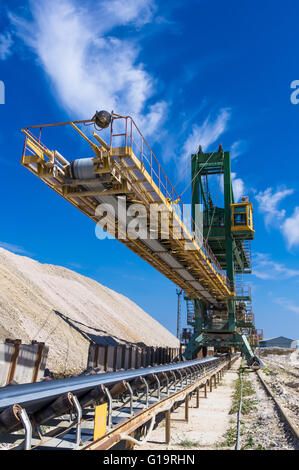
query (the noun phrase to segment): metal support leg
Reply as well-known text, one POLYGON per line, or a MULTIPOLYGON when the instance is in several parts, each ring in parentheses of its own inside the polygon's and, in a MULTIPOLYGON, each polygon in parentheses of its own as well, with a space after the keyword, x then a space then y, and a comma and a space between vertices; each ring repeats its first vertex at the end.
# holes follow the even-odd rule
POLYGON ((108 420, 107 427, 111 429, 112 427, 112 397, 107 387, 103 386, 103 388, 105 392, 108 399, 108 420))
POLYGON ((199 386, 196 390, 196 408, 199 408, 199 386))
POLYGON ((160 394, 161 396, 160 391, 161 386, 160 381, 156 374, 154 374, 154 376, 157 382, 158 387, 157 390, 157 395, 159 401, 160 399, 160 394))
POLYGON ((184 368, 183 371, 185 374, 185 384, 187 387, 188 383, 188 374, 186 370, 184 368))
POLYGON ((165 373, 166 383, 167 381, 166 390, 167 395, 169 398, 169 381, 167 373, 165 373))
POLYGON ((126 383, 126 387, 127 385, 130 395, 130 416, 133 416, 134 412, 133 414, 133 400, 134 394, 133 396, 133 391, 129 383, 127 381, 126 383))
POLYGON ((174 372, 172 371, 170 371, 171 375, 174 377, 174 381, 173 385, 174 387, 174 391, 176 391, 176 386, 177 378, 174 372))
POLYGON ((76 446, 79 446, 81 443, 81 427, 82 413, 82 409, 79 402, 77 397, 75 396, 77 395, 73 395, 72 400, 73 401, 76 413, 76 419, 77 423, 76 432, 76 446))
POLYGON ((24 450, 30 450, 31 448, 32 434, 32 426, 26 410, 22 408, 20 412, 18 414, 20 418, 25 431, 24 450))
POLYGON ((149 387, 147 382, 145 378, 143 377, 141 377, 142 382, 145 384, 146 390, 146 401, 145 408, 148 408, 149 404, 149 387))
POLYGON ((180 370, 177 370, 178 374, 179 372, 180 377, 181 385, 180 383, 180 388, 182 388, 182 378, 183 380, 182 374, 180 370))

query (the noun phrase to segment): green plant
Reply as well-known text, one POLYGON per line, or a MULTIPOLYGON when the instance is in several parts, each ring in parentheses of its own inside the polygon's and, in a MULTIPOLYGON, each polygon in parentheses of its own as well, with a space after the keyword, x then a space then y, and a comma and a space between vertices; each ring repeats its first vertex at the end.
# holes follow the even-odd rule
POLYGON ((252 437, 248 437, 247 442, 242 446, 242 450, 253 448, 255 444, 252 437))
POLYGON ((237 429, 235 426, 231 426, 226 432, 223 437, 224 440, 217 445, 216 447, 231 447, 235 445, 236 441, 236 437, 237 429))
POLYGON ((259 443, 256 449, 257 450, 267 450, 260 444, 259 443))
POLYGON ((177 444, 185 448, 189 448, 194 447, 199 445, 199 443, 198 442, 186 439, 182 441, 177 444))
POLYGON ((271 371, 268 367, 264 367, 262 370, 264 374, 268 376, 272 376, 277 375, 275 372, 271 371))
MULTIPOLYGON (((252 410, 256 408, 255 405, 258 401, 254 400, 247 399, 244 397, 253 395, 255 392, 250 381, 243 378, 242 405, 241 414, 248 414, 252 410)), ((240 402, 241 392, 241 374, 235 382, 235 390, 233 396, 233 403, 229 414, 233 414, 238 412, 240 402)))

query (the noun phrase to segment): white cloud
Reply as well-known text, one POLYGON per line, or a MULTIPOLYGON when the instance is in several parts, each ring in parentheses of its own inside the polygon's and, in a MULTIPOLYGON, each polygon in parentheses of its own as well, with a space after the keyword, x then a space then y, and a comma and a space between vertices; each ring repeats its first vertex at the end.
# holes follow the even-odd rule
POLYGON ((199 144, 201 145, 204 152, 206 152, 211 144, 215 143, 222 134, 226 131, 228 122, 230 118, 231 114, 229 109, 224 108, 219 111, 217 118, 213 120, 210 115, 201 125, 193 125, 191 134, 188 137, 183 146, 183 157, 185 161, 190 155, 198 151, 199 144))
POLYGON ((264 191, 260 191, 255 197, 258 203, 259 207, 259 211, 264 214, 264 218, 266 226, 275 224, 278 225, 285 216, 285 209, 278 210, 278 205, 283 199, 289 195, 293 194, 294 190, 292 189, 279 189, 276 191, 269 187, 264 191))
POLYGON ((256 253, 253 258, 253 274, 257 277, 263 280, 277 279, 281 280, 282 279, 287 279, 299 276, 299 270, 295 270, 287 267, 280 263, 273 261, 268 254, 260 253, 256 253))
POLYGON ((240 178, 238 178, 236 177, 236 173, 232 172, 231 174, 233 190, 234 194, 234 201, 237 202, 238 202, 241 197, 245 195, 245 185, 244 181, 240 178))
POLYGON ((231 160, 235 159, 243 153, 245 153, 244 152, 246 148, 246 143, 242 140, 237 140, 239 141, 235 141, 232 145, 230 151, 231 160))
POLYGON ((111 1, 100 2, 101 14, 108 18, 110 28, 114 21, 115 25, 124 24, 131 22, 134 22, 137 26, 141 26, 151 21, 155 7, 154 1, 144 0, 126 0, 126 3, 122 0, 109 0, 111 1))
POLYGON ((166 114, 167 104, 163 101, 153 104, 146 110, 147 101, 153 98, 155 91, 155 81, 138 59, 140 51, 135 39, 119 39, 112 33, 115 27, 139 28, 151 20, 155 6, 154 0, 129 0, 125 2, 118 0, 102 0, 83 6, 74 0, 60 0, 44 1, 31 0, 30 5, 33 20, 30 22, 11 13, 10 17, 17 33, 27 45, 33 49, 37 55, 40 63, 54 85, 57 98, 68 111, 79 118, 90 118, 97 109, 113 110, 121 114, 132 114, 136 120, 145 125, 148 133, 154 131, 166 114))
POLYGON ((292 216, 285 219, 282 224, 281 227, 282 232, 287 241, 289 249, 290 248, 294 246, 299 245, 299 207, 297 206, 294 210, 293 214, 292 216))
MULTIPOLYGON (((241 197, 245 195, 246 190, 244 181, 240 178, 237 178, 236 173, 232 171, 231 176, 235 203, 238 202, 241 197)), ((220 183, 222 192, 224 192, 224 188, 223 175, 221 175, 220 183)))
POLYGON ((294 312, 295 313, 299 314, 299 306, 297 305, 295 305, 287 299, 283 298, 276 298, 275 300, 278 304, 287 309, 294 312))
POLYGON ((12 53, 12 49, 13 41, 10 33, 7 32, 7 33, 0 34, 0 60, 6 60, 12 53))

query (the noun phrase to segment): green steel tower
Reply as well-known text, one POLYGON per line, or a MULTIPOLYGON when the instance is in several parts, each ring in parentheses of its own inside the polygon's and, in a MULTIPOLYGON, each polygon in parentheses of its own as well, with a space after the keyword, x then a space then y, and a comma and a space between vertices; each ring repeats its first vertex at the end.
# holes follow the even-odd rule
POLYGON ((211 153, 203 153, 200 146, 197 154, 191 155, 191 177, 193 234, 199 229, 196 225, 196 216, 200 207, 202 212, 203 242, 209 246, 213 256, 222 272, 226 274, 232 295, 228 297, 225 303, 221 302, 211 305, 199 298, 187 298, 187 323, 194 327, 194 333, 185 352, 186 358, 194 358, 200 350, 212 346, 219 351, 226 351, 236 348, 243 352, 249 364, 259 364, 258 358, 254 354, 247 339, 254 328, 254 317, 252 311, 250 290, 243 285, 243 274, 251 273, 251 261, 250 242, 254 237, 252 213, 252 206, 247 197, 242 197, 240 203, 235 203, 232 181, 230 153, 224 152, 220 145, 218 151, 211 153), (224 199, 220 205, 220 198, 224 199))

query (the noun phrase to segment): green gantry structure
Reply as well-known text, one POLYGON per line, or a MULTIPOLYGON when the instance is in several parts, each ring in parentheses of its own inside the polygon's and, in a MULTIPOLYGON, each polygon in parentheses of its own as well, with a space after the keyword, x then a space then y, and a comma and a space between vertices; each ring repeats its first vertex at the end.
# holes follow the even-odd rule
POLYGON ((212 346, 218 351, 227 351, 236 348, 242 352, 250 365, 260 365, 258 358, 254 355, 248 340, 255 330, 254 319, 251 306, 251 297, 250 290, 245 288, 243 282, 243 274, 251 273, 251 261, 250 242, 254 237, 252 213, 252 206, 247 197, 242 197, 241 202, 235 203, 232 181, 230 152, 223 152, 221 145, 216 153, 203 153, 200 146, 197 154, 191 155, 191 179, 193 232, 199 226, 195 218, 201 209, 203 236, 214 254, 223 271, 227 275, 233 295, 227 298, 226 302, 215 305, 209 304, 201 298, 185 298, 187 302, 187 323, 194 328, 194 332, 188 344, 184 354, 187 359, 196 357, 200 350, 212 346), (217 203, 223 193, 223 204, 217 203), (208 187, 213 185, 215 196, 208 187), (218 174, 218 187, 216 192, 217 180, 218 174))

